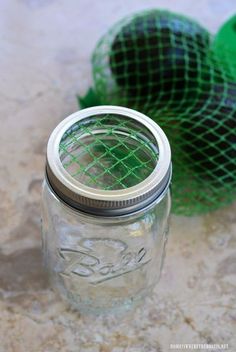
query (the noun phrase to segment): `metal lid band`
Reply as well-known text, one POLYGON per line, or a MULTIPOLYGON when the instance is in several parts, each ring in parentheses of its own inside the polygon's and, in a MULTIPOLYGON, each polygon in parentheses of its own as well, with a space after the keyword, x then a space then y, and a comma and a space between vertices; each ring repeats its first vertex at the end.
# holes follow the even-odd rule
POLYGON ((71 115, 62 121, 53 131, 49 139, 47 150, 47 158, 46 171, 48 180, 52 188, 58 196, 71 206, 77 209, 93 214, 105 216, 110 216, 123 215, 140 209, 150 203, 161 195, 167 190, 171 177, 171 153, 168 140, 161 128, 152 120, 143 114, 128 108, 113 106, 98 106, 79 111, 71 115), (71 176, 65 169, 62 164, 59 153, 59 148, 60 142, 65 132, 74 124, 81 120, 101 114, 115 114, 135 120, 143 125, 151 132, 157 143, 159 152, 159 156, 158 161, 153 171, 146 179, 134 186, 125 189, 115 190, 102 190, 86 186, 71 176))

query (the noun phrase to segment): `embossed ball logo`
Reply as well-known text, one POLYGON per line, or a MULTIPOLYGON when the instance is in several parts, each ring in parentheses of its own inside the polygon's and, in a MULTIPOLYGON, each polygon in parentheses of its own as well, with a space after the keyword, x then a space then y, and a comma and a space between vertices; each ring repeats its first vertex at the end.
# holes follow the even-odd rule
POLYGON ((59 274, 64 277, 87 279, 90 283, 95 285, 103 282, 126 274, 139 269, 150 262, 151 258, 148 255, 147 250, 143 247, 131 251, 126 243, 120 240, 105 238, 103 239, 93 238, 81 240, 75 249, 65 248, 59 248, 59 255, 63 261, 63 270, 59 274))

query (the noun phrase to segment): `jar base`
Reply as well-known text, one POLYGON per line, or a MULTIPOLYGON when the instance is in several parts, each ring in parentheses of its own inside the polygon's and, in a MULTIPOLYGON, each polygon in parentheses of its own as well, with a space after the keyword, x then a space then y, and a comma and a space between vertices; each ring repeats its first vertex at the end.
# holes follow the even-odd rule
POLYGON ((54 288, 57 294, 58 293, 62 300, 68 304, 73 310, 78 311, 81 315, 85 316, 90 315, 97 316, 106 315, 110 315, 110 314, 122 317, 130 312, 143 305, 145 301, 145 298, 151 295, 154 287, 150 288, 150 287, 146 290, 133 297, 128 298, 122 301, 120 299, 119 302, 115 301, 109 305, 103 306, 93 305, 92 303, 80 302, 75 296, 70 293, 63 292, 55 287, 54 288))

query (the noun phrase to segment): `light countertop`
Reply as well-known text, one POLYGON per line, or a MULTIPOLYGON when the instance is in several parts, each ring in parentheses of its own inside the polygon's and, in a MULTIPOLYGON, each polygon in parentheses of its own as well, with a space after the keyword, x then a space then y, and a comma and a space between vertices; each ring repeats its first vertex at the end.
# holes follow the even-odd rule
POLYGON ((44 170, 46 145, 49 134, 59 121, 78 109, 75 94, 83 94, 91 84, 90 55, 98 39, 113 23, 132 11, 154 7, 166 8, 194 17, 214 33, 223 22, 235 12, 235 1, 203 0, 194 1, 108 0, 70 0, 1 0, 0 5, 0 68, 0 110, 1 114, 0 135, 1 144, 0 187, 0 222, 1 226, 0 251, 0 352, 169 352, 171 343, 228 343, 230 352, 236 349, 236 204, 207 216, 187 218, 173 216, 162 278, 154 293, 141 308, 124 318, 108 317, 82 317, 68 308, 51 290, 42 266, 40 231, 40 193, 44 170))

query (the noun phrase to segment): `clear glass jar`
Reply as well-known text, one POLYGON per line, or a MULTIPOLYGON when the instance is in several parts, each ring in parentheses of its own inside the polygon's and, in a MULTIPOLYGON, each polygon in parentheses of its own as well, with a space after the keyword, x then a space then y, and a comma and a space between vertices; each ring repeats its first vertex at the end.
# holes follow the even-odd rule
POLYGON ((52 133, 48 144, 46 174, 43 185, 42 230, 44 260, 54 287, 75 307, 81 311, 97 313, 128 308, 152 291, 159 279, 163 261, 168 229, 168 221, 171 203, 169 187, 171 176, 171 163, 169 142, 160 127, 147 117, 133 110, 111 106, 100 106, 79 111, 61 122, 52 133))

